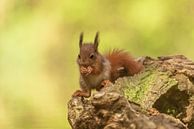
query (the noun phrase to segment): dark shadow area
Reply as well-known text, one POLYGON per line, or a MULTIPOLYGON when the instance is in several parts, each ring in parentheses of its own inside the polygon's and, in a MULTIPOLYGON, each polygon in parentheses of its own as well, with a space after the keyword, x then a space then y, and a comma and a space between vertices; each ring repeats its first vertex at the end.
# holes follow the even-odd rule
POLYGON ((193 121, 189 123, 188 126, 189 129, 194 129, 194 120, 191 120, 193 121))
POLYGON ((189 76, 189 80, 193 83, 191 84, 194 84, 194 78, 190 77, 189 76))
POLYGON ((189 96, 186 91, 181 91, 176 87, 178 86, 173 86, 175 87, 170 88, 165 94, 161 95, 161 97, 157 100, 153 106, 155 108, 159 111, 159 112, 168 114, 180 119, 184 118, 185 114, 185 109, 186 111, 185 107, 189 105, 189 96))

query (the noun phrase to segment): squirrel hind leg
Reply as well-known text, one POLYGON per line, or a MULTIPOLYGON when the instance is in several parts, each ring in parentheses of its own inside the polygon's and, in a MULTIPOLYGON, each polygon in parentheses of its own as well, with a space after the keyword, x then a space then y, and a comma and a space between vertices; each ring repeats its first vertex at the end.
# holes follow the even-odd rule
POLYGON ((138 73, 142 70, 143 66, 143 65, 137 63, 139 62, 126 62, 126 63, 119 67, 114 70, 111 71, 111 80, 114 84, 115 80, 116 80, 121 77, 130 76, 132 76, 138 73), (129 63, 131 64, 126 64, 129 63))
POLYGON ((131 62, 129 61, 127 65, 126 63, 126 68, 128 75, 129 76, 133 76, 133 75, 138 73, 143 69, 143 65, 141 63, 134 61, 136 60, 131 60, 131 62))
POLYGON ((127 70, 124 66, 120 66, 122 67, 119 67, 116 69, 118 73, 119 78, 120 77, 123 77, 128 75, 128 68, 127 70))
POLYGON ((113 82, 114 84, 115 80, 116 80, 120 77, 128 76, 129 74, 128 75, 128 70, 123 66, 119 66, 121 67, 116 67, 112 68, 111 73, 111 77, 110 78, 111 82, 113 82))

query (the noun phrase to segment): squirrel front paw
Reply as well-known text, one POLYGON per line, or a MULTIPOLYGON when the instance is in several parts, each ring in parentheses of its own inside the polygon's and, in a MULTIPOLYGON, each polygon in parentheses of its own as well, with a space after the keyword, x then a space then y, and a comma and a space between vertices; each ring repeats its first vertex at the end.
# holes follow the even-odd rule
POLYGON ((106 87, 110 85, 111 84, 113 83, 109 80, 105 80, 103 81, 102 81, 101 85, 102 87, 106 87))
POLYGON ((81 66, 80 71, 81 74, 85 74, 86 76, 90 74, 91 72, 92 74, 93 68, 91 66, 85 67, 81 66))
POLYGON ((83 90, 78 90, 75 92, 74 93, 72 96, 73 97, 86 97, 86 98, 90 97, 90 92, 82 91, 83 90))
POLYGON ((157 109, 153 108, 151 108, 147 110, 149 115, 155 116, 160 114, 160 113, 157 109))
POLYGON ((100 91, 103 87, 107 87, 111 85, 113 83, 109 80, 103 80, 100 85, 95 89, 98 91, 100 91))

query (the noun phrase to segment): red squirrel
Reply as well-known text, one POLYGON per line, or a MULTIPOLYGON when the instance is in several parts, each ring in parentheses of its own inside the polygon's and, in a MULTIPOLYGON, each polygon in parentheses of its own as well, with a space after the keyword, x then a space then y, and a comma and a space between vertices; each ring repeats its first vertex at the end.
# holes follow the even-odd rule
POLYGON ((122 50, 116 50, 116 49, 104 55, 101 55, 98 50, 99 40, 99 32, 97 32, 94 41, 94 43, 83 43, 83 33, 80 34, 79 43, 80 52, 78 55, 77 59, 77 63, 79 67, 80 73, 80 79, 79 81, 81 90, 77 90, 73 95, 74 96, 89 97, 91 96, 91 90, 94 89, 98 90, 98 91, 109 83, 114 83, 114 81, 120 77, 127 76, 131 76, 140 72, 143 67, 143 65, 133 60, 129 53, 122 50))

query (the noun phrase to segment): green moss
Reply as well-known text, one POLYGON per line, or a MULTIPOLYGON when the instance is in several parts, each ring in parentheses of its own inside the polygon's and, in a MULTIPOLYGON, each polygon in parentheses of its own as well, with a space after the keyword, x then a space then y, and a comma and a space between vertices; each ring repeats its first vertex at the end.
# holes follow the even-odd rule
POLYGON ((128 82, 129 82, 124 88, 124 93, 127 98, 132 101, 139 103, 142 99, 143 98, 145 97, 145 93, 147 92, 151 85, 152 81, 155 77, 155 74, 151 74, 150 72, 145 72, 145 73, 129 78, 128 82), (135 81, 132 81, 132 79, 137 81, 133 82, 135 81), (140 82, 141 79, 141 84, 140 82), (134 78, 136 79, 133 79, 134 78))
POLYGON ((166 113, 170 115, 175 116, 177 113, 177 109, 173 107, 171 107, 167 109, 166 113))
MULTIPOLYGON (((160 92, 165 92, 165 89, 169 89, 172 86, 176 84, 177 84, 176 80, 169 77, 169 73, 168 72, 164 72, 156 71, 152 70, 154 71, 146 71, 140 74, 136 75, 132 77, 125 78, 123 82, 124 82, 123 92, 125 96, 126 97, 131 101, 141 104, 142 104, 146 101, 148 97, 150 92, 154 92, 154 89, 158 87, 161 87, 160 92)), ((152 97, 151 95, 150 97, 152 97)))

